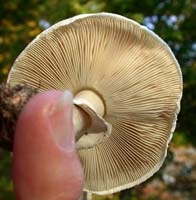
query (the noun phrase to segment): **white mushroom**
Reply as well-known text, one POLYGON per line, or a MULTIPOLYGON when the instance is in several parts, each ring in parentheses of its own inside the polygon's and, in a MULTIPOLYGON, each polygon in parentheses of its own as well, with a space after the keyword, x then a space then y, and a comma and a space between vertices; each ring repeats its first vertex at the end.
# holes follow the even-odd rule
POLYGON ((80 15, 60 22, 43 32, 34 39, 19 56, 15 62, 9 75, 8 82, 12 85, 24 83, 42 91, 54 89, 61 90, 70 90, 74 95, 74 124, 78 135, 77 142, 78 154, 84 169, 85 181, 84 190, 99 194, 108 194, 132 187, 146 180, 159 170, 166 156, 167 148, 175 128, 177 115, 179 111, 182 92, 182 78, 179 65, 167 44, 155 34, 146 28, 131 20, 118 15, 106 13, 80 15))

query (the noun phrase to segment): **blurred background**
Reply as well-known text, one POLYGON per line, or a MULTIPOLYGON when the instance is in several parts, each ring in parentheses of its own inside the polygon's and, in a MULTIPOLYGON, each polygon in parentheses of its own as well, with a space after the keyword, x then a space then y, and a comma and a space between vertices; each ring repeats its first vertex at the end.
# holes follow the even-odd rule
MULTIPOLYGON (((158 173, 146 182, 134 188, 113 195, 105 196, 92 196, 96 200, 104 200, 108 199, 117 200, 192 200, 196 200, 196 0, 166 0, 162 1, 154 0, 57 0, 8 0, 6 1, 0 0, 0 82, 5 82, 10 68, 18 55, 33 38, 43 30, 55 23, 66 18, 83 13, 110 12, 119 14, 135 20, 151 29, 167 42, 173 51, 179 62, 183 73, 184 89, 180 115, 179 114, 176 130, 172 142, 169 147, 169 152, 164 165, 158 173)), ((11 177, 11 158, 9 153, 0 149, 0 200, 13 200, 14 198, 11 177)))

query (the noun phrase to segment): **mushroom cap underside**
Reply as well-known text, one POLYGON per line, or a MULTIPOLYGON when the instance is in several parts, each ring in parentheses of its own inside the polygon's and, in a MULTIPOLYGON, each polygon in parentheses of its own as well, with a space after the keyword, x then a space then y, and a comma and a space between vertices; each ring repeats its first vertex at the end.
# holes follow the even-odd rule
MULTIPOLYGON (((161 166, 166 156, 168 144, 172 136, 175 126, 177 115, 179 111, 182 92, 182 78, 180 68, 175 58, 170 49, 163 40, 146 28, 129 19, 113 14, 102 13, 98 14, 81 15, 58 23, 40 34, 26 48, 19 56, 16 60, 9 74, 8 82, 12 85, 24 83, 42 91, 54 89, 61 90, 69 89, 74 95, 81 91, 86 89, 94 91, 100 95, 103 100, 105 107, 104 119, 112 125, 112 134, 102 142, 91 148, 81 149, 77 151, 84 169, 85 181, 85 190, 100 194, 106 194, 111 193, 134 186, 144 181, 155 173, 161 166)), ((88 135, 85 135, 81 137, 84 141, 88 135)))

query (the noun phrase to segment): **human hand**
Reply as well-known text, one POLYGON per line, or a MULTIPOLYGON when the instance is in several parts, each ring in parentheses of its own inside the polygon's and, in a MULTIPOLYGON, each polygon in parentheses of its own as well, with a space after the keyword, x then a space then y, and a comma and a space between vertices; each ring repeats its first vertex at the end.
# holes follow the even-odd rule
POLYGON ((16 197, 16 200, 77 200, 81 196, 83 184, 83 174, 81 166, 75 150, 75 137, 72 120, 72 109, 73 105, 72 102, 73 98, 70 92, 52 91, 36 94, 25 106, 20 115, 17 124, 14 142, 13 167, 13 173, 14 189, 16 197))

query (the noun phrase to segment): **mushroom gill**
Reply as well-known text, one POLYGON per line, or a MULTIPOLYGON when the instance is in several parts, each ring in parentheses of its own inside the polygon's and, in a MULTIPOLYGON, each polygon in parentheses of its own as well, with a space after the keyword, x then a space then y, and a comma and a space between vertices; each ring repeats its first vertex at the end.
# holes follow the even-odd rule
POLYGON ((155 173, 162 165, 166 155, 168 145, 175 127, 176 118, 179 111, 179 106, 182 93, 182 80, 180 68, 173 54, 167 44, 151 31, 131 20, 114 14, 101 13, 99 14, 81 15, 58 23, 39 35, 26 48, 19 56, 15 62, 9 75, 8 82, 12 85, 24 83, 42 91, 54 89, 59 90, 70 90, 75 96, 82 91, 90 90, 99 96, 104 106, 103 119, 113 126, 111 136, 107 137, 103 131, 98 137, 92 133, 88 133, 84 135, 78 140, 77 145, 83 148, 78 148, 78 154, 84 169, 85 181, 85 190, 100 194, 106 194, 116 192, 136 185, 144 181, 155 173), (90 141, 92 145, 85 146, 90 141))

